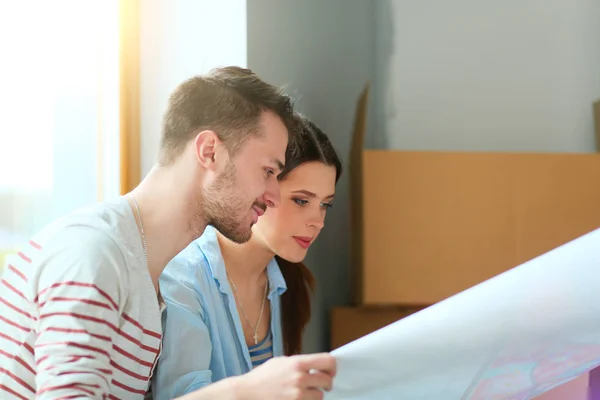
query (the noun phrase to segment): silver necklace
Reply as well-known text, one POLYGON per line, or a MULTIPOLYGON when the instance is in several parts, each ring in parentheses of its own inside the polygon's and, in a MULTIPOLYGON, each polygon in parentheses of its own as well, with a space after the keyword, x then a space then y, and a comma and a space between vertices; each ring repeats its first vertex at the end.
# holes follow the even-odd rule
POLYGON ((148 263, 145 232, 144 229, 143 221, 141 217, 140 209, 134 197, 130 194, 128 196, 131 200, 134 205, 140 226, 141 235, 143 247, 143 250, 146 263, 148 263))
POLYGON ((261 310, 257 321, 255 326, 253 326, 246 314, 243 307, 239 297, 235 283, 231 277, 229 277, 232 284, 232 287, 234 291, 234 295, 239 305, 241 311, 245 319, 249 326, 253 329, 254 333, 253 337, 255 346, 258 342, 258 330, 260 326, 260 322, 262 318, 263 313, 266 299, 267 298, 268 280, 265 284, 265 288, 263 297, 261 305, 261 310))

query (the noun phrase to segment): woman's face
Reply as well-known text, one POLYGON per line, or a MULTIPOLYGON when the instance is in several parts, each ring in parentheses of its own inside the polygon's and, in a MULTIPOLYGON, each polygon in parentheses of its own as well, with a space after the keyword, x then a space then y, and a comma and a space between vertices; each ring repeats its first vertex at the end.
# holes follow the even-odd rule
POLYGON ((275 254, 291 262, 300 262, 305 258, 308 248, 317 237, 324 225, 324 221, 327 211, 331 207, 335 191, 336 167, 326 165, 320 162, 310 162, 301 165, 292 170, 280 183, 281 202, 278 208, 269 208, 253 227, 253 236, 259 240, 275 254))

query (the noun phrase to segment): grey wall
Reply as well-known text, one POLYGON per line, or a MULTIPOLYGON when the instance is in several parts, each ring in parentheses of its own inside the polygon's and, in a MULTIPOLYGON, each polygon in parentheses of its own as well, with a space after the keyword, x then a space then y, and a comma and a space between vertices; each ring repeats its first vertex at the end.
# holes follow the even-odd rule
POLYGON ((511 0, 488 2, 473 0, 378 0, 376 4, 377 86, 376 100, 380 126, 391 148, 435 150, 580 151, 594 151, 593 126, 591 102, 600 97, 600 2, 596 0, 511 0))
MULTIPOLYGON (((315 121, 330 137, 343 159, 347 161, 355 104, 359 93, 366 81, 372 77, 374 53, 373 42, 373 11, 372 2, 368 0, 252 0, 247 3, 248 21, 248 66, 269 82, 280 85, 287 84, 290 91, 296 96, 299 110, 315 121)), ((336 190, 338 194, 334 207, 327 217, 326 226, 320 237, 310 250, 306 262, 316 276, 318 284, 313 317, 306 334, 305 351, 309 352, 325 350, 328 345, 328 313, 331 306, 348 304, 350 300, 350 284, 348 246, 348 230, 347 175, 344 175, 336 190)))

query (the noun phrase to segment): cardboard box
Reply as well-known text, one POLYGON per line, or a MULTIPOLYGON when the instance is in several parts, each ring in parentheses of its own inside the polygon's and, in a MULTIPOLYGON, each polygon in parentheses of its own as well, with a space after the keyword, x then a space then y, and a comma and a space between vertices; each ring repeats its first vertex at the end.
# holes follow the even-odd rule
POLYGON ((594 121, 595 125, 596 145, 597 151, 600 152, 600 100, 596 101, 593 106, 594 121))
POLYGON ((600 154, 561 154, 426 152, 363 150, 368 86, 359 99, 351 157, 352 257, 356 272, 355 302, 359 304, 433 304, 479 283, 595 229, 600 227, 600 154))
POLYGON ((331 350, 335 349, 410 315, 422 309, 422 307, 405 308, 387 307, 337 307, 332 309, 331 314, 331 333, 330 344, 331 350))

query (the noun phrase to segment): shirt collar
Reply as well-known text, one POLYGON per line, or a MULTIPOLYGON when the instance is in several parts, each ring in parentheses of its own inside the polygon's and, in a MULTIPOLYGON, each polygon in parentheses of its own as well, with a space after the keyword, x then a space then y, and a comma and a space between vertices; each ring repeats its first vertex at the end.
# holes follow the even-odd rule
MULTIPOLYGON (((208 263, 212 275, 215 280, 220 291, 225 294, 232 294, 231 288, 227 277, 225 265, 217 237, 217 232, 215 228, 209 225, 205 229, 201 237, 195 241, 203 253, 208 263)), ((268 296, 270 300, 275 295, 281 295, 286 291, 287 286, 278 264, 274 257, 267 266, 267 276, 269 280, 270 291, 268 296)))
POLYGON ((270 301, 274 295, 280 296, 287 290, 287 286, 285 280, 278 264, 275 257, 268 263, 267 269, 267 276, 269 280, 270 288, 269 296, 270 301))
POLYGON ((158 296, 157 296, 159 307, 159 308, 161 315, 166 308, 166 304, 159 288, 158 296))
POLYGON ((231 289, 227 277, 224 262, 217 237, 217 232, 215 228, 211 226, 207 226, 201 236, 195 241, 204 255, 209 267, 212 276, 215 280, 220 291, 226 294, 232 294, 231 289))

